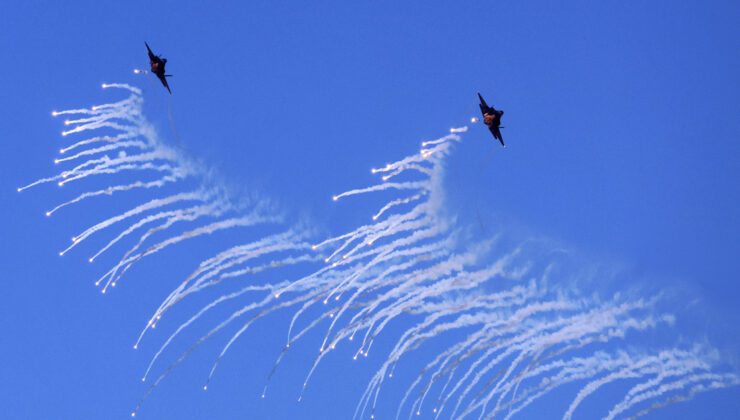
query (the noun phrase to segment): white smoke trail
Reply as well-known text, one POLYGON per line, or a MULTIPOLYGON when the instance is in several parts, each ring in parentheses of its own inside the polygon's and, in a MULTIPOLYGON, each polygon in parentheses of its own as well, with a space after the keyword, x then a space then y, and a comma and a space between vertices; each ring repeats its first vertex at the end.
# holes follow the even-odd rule
MULTIPOLYGON (((421 153, 372 171, 373 173, 385 173, 381 184, 334 195, 334 200, 359 194, 388 190, 422 190, 417 194, 390 200, 372 219, 375 220, 395 206, 425 200, 407 212, 389 216, 384 222, 364 226, 316 245, 318 248, 337 244, 325 262, 340 270, 347 259, 346 265, 373 258, 351 271, 350 274, 329 296, 353 293, 331 316, 333 318, 320 349, 320 353, 310 371, 309 379, 321 360, 344 338, 351 340, 358 331, 365 330, 365 337, 354 357, 366 356, 375 338, 389 322, 401 314, 412 314, 422 319, 405 333, 372 379, 358 405, 354 417, 364 417, 370 403, 370 418, 374 418, 383 381, 389 378, 403 355, 449 331, 479 327, 467 340, 440 354, 423 369, 399 406, 399 410, 427 372, 431 376, 411 407, 410 415, 420 415, 423 402, 435 383, 448 376, 434 410, 435 417, 440 416, 448 402, 457 393, 457 402, 449 416, 466 417, 480 409, 480 417, 513 416, 548 392, 570 381, 587 381, 603 370, 581 369, 575 372, 558 373, 549 385, 540 389, 528 389, 517 399, 516 390, 525 379, 529 380, 557 368, 551 365, 541 370, 541 364, 556 355, 573 354, 574 359, 560 361, 562 370, 577 358, 576 352, 591 351, 602 355, 606 345, 616 341, 639 340, 639 332, 671 326, 674 321, 673 315, 656 313, 656 300, 638 300, 632 304, 579 298, 566 289, 543 289, 550 265, 531 282, 529 300, 522 297, 518 301, 504 298, 511 288, 491 295, 479 294, 480 290, 495 289, 502 280, 514 280, 531 275, 532 263, 513 259, 530 254, 526 250, 518 249, 499 261, 497 269, 471 269, 487 258, 485 250, 467 254, 454 252, 454 229, 442 219, 431 203, 439 203, 442 161, 437 161, 431 168, 419 163, 449 153, 450 137, 424 143, 421 153), (429 266, 407 258, 422 246, 440 245, 425 251, 430 255, 429 266), (402 182, 386 182, 404 173, 415 172, 429 178, 402 182), (355 312, 348 325, 331 334, 344 312, 354 308, 355 312), (462 301, 445 302, 446 299, 467 290, 475 292, 462 301), (451 377, 466 363, 468 368, 456 382, 451 377), (360 307, 352 304, 362 295, 364 302, 360 307), (378 238, 387 242, 374 246, 378 238), (521 306, 512 318, 511 311, 521 306), (402 257, 400 252, 408 252, 408 257, 402 257), (510 406, 509 413, 501 411, 510 406)), ((702 354, 689 352, 679 367, 687 370, 692 363, 701 363, 702 354)), ((652 356, 633 356, 638 364, 652 356)), ((680 349, 671 350, 676 354, 683 354, 680 349)))
POLYGON ((445 211, 444 164, 468 127, 454 128, 443 138, 422 142, 420 152, 371 171, 380 178, 376 185, 348 190, 333 196, 333 201, 382 191, 396 195, 368 215, 373 222, 311 245, 313 229, 305 226, 286 228, 283 215, 261 201, 242 204, 215 183, 201 167, 160 141, 142 112, 141 90, 124 84, 108 84, 103 87, 123 89, 129 96, 119 102, 52 113, 67 116, 63 138, 92 134, 61 148, 56 164, 70 168, 22 187, 19 191, 51 182, 72 187, 114 179, 112 185, 92 187, 51 209, 47 215, 100 196, 122 196, 134 189, 159 194, 84 229, 61 254, 70 252, 94 236, 108 235, 103 245, 90 258, 91 262, 126 241, 130 246, 97 282, 104 293, 137 263, 164 250, 209 235, 242 227, 246 235, 257 227, 268 231, 243 244, 232 244, 203 261, 162 300, 142 330, 133 347, 139 349, 145 335, 176 307, 191 301, 198 306, 184 322, 180 322, 157 348, 141 379, 156 378, 132 414, 136 414, 151 392, 194 351, 233 324, 236 331, 226 338, 211 367, 204 390, 212 380, 221 361, 253 324, 277 311, 293 310, 285 345, 267 376, 263 397, 276 370, 297 341, 310 339, 311 332, 326 324, 313 364, 309 367, 299 396, 300 401, 315 371, 342 340, 357 346, 352 358, 366 357, 376 341, 393 323, 405 328, 360 397, 354 417, 374 416, 382 406, 381 391, 388 379, 397 378, 396 369, 416 351, 418 361, 430 358, 413 380, 397 407, 397 418, 407 405, 410 415, 421 415, 433 398, 433 416, 507 418, 517 415, 554 390, 575 383, 583 384, 563 416, 569 419, 584 400, 606 385, 629 379, 641 381, 626 390, 623 399, 609 411, 608 418, 623 415, 639 404, 651 404, 637 416, 711 389, 738 385, 735 373, 720 373, 704 349, 672 347, 658 351, 639 347, 643 333, 672 327, 674 316, 658 310, 659 299, 611 297, 575 290, 568 273, 553 277, 552 267, 558 265, 525 243, 509 246, 498 235, 481 241, 472 241, 468 230, 445 211), (205 332, 159 373, 155 371, 183 332, 207 321, 206 314, 235 301, 239 306, 205 332), (300 266, 304 274, 284 277, 281 268, 300 266), (204 303, 197 303, 196 297, 209 289, 217 292, 204 303))
MULTIPOLYGON (((71 245, 60 251, 63 255, 82 245, 93 236, 106 235, 110 239, 88 259, 93 262, 116 245, 134 237, 131 246, 96 283, 104 293, 138 262, 169 247, 227 230, 279 224, 283 218, 268 202, 256 200, 245 202, 211 181, 211 177, 207 171, 161 141, 153 127, 142 114, 143 100, 140 89, 124 84, 105 84, 104 88, 122 89, 129 94, 126 98, 117 102, 80 109, 53 112, 52 116, 68 116, 62 136, 66 139, 92 133, 89 137, 76 140, 59 150, 61 156, 53 162, 63 169, 58 174, 38 180, 18 189, 19 192, 53 182, 61 186, 86 181, 86 185, 99 185, 86 190, 46 212, 50 216, 65 207, 77 205, 95 197, 121 195, 122 202, 130 202, 125 193, 135 190, 164 191, 164 195, 155 196, 92 225, 73 237, 71 245), (114 180, 112 185, 99 187, 107 179, 114 180), (64 155, 73 150, 74 155, 64 155)), ((173 291, 151 318, 144 331, 153 327, 170 308, 190 295, 225 281, 262 277, 282 267, 315 262, 320 257, 311 251, 311 245, 306 241, 308 228, 285 230, 242 245, 233 245, 216 258, 204 262, 199 270, 173 291)), ((199 318, 200 314, 222 303, 252 292, 269 291, 268 296, 273 296, 274 289, 288 284, 277 282, 273 285, 252 284, 243 286, 236 292, 228 293, 209 304, 171 335, 152 360, 152 364, 180 331, 199 318)), ((143 333, 134 347, 139 347, 143 333)))

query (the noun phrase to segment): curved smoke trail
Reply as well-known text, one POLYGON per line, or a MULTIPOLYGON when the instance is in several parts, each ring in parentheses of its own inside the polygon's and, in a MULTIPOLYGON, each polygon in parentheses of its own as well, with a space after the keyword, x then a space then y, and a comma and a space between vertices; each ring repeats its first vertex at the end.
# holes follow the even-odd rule
POLYGON ((174 340, 209 312, 231 301, 243 305, 201 335, 190 347, 157 374, 142 402, 193 350, 229 326, 237 326, 212 364, 205 389, 234 342, 257 321, 280 310, 292 311, 285 345, 268 375, 265 396, 270 380, 293 345, 324 325, 318 354, 308 370, 303 390, 322 361, 343 341, 355 345, 354 359, 367 356, 375 341, 392 321, 407 326, 368 384, 357 405, 355 418, 373 417, 382 406, 381 390, 405 359, 420 347, 438 349, 412 380, 397 405, 397 414, 461 417, 509 418, 522 412, 545 396, 576 383, 580 388, 563 408, 563 418, 571 418, 585 400, 609 384, 622 384, 623 398, 604 412, 605 417, 640 416, 708 390, 737 385, 740 379, 734 372, 721 372, 719 358, 709 346, 640 348, 640 335, 674 326, 674 315, 660 311, 660 298, 586 295, 569 286, 569 273, 558 271, 558 261, 527 243, 509 247, 498 237, 477 241, 445 210, 444 175, 445 161, 467 128, 453 129, 448 136, 422 143, 421 152, 372 171, 381 181, 374 186, 346 191, 333 197, 334 201, 385 191, 396 195, 368 215, 371 222, 347 233, 312 244, 310 227, 281 228, 285 221, 264 201, 240 202, 207 176, 207 172, 158 140, 154 130, 143 115, 141 91, 125 84, 103 86, 124 89, 130 96, 116 103, 53 113, 70 116, 63 136, 92 133, 62 149, 56 163, 72 167, 19 189, 55 182, 60 186, 94 177, 133 175, 133 179, 98 190, 87 191, 49 210, 48 215, 91 198, 134 190, 177 190, 138 204, 81 232, 61 254, 71 251, 88 238, 118 228, 105 245, 90 257, 90 261, 127 239, 134 243, 96 283, 105 291, 114 286, 134 264, 170 246, 223 230, 271 225, 274 232, 231 247, 203 261, 163 300, 142 330, 134 348, 171 309, 191 295, 226 283, 234 284, 178 325, 155 353, 142 379, 147 381, 174 340), (257 282, 255 275, 302 263, 305 274, 293 280, 257 282))

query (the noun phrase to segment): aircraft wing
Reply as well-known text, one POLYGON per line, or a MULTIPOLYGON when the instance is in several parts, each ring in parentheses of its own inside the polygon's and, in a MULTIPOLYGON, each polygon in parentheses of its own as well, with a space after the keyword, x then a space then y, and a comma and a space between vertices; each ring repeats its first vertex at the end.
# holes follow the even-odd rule
POLYGON ((148 51, 148 56, 150 60, 151 61, 153 62, 158 60, 159 59, 152 51, 146 42, 145 43, 146 47, 148 51))
POLYGON ((506 147, 505 146, 499 127, 491 126, 489 129, 493 135, 495 139, 499 140, 502 146, 506 147))
POLYGON ((490 108, 482 97, 479 92, 478 95, 480 102, 479 106, 481 110, 482 114, 484 114, 485 115, 488 111, 489 113, 490 108))
POLYGON ((157 76, 162 83, 165 88, 167 89, 170 94, 172 93, 165 76, 157 76))

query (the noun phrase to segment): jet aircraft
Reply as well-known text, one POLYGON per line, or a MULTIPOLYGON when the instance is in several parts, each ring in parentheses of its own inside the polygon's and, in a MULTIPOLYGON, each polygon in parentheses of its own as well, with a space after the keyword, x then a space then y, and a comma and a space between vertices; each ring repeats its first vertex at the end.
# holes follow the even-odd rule
POLYGON ((154 54, 151 49, 145 41, 148 52, 148 56, 150 61, 151 72, 156 75, 163 85, 168 91, 171 94, 170 88, 166 78, 172 76, 165 74, 165 66, 168 60, 154 54))
POLYGON ((501 119, 504 113, 504 110, 497 110, 493 107, 489 107, 479 92, 478 95, 480 102, 479 106, 483 116, 483 121, 488 127, 495 139, 499 140, 502 146, 505 146, 500 130, 501 119))

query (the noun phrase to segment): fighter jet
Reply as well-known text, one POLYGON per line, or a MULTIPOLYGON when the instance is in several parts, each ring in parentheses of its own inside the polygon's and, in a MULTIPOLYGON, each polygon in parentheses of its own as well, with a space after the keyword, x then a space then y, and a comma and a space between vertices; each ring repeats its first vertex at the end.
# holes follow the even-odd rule
POLYGON ((165 74, 165 66, 167 62, 167 58, 162 58, 154 54, 146 42, 145 43, 148 51, 148 55, 150 62, 151 72, 156 75, 163 85, 168 91, 171 95, 171 91, 166 78, 172 76, 165 74))
POLYGON ((505 145, 500 130, 501 119, 504 113, 504 110, 497 110, 493 107, 489 107, 479 92, 478 95, 480 101, 479 105, 483 116, 483 123, 488 126, 495 139, 499 140, 503 147, 505 145))

